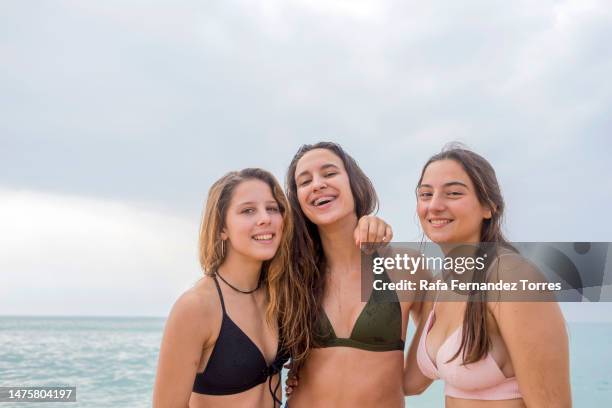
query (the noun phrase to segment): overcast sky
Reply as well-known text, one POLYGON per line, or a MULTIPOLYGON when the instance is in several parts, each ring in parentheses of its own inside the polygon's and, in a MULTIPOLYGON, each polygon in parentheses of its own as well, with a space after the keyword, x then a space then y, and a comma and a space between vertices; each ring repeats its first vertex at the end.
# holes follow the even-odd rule
MULTIPOLYGON (((227 171, 252 166, 268 168, 281 180, 292 156, 301 144, 323 140, 337 141, 354 156, 374 182, 381 199, 380 215, 393 225, 397 240, 420 240, 413 190, 423 163, 449 141, 461 141, 490 160, 497 171, 508 206, 505 230, 513 241, 612 241, 609 213, 612 200, 612 81, 608 80, 612 69, 612 4, 608 1, 385 1, 381 0, 167 1, 52 1, 26 2, 14 0, 0 4, 0 274, 0 314, 127 315, 166 315, 174 299, 200 277, 196 249, 201 210, 210 184, 227 171)), ((612 319, 612 306, 602 304, 567 312, 575 318, 612 319)))

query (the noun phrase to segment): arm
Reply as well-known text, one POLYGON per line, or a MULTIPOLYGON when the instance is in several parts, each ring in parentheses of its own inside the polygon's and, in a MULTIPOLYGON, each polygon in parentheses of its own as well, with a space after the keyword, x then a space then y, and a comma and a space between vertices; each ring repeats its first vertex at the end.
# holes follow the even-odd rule
MULTIPOLYGON (((525 404, 529 407, 571 407, 571 396, 569 374, 569 354, 568 337, 563 317, 560 308, 551 293, 539 293, 540 302, 512 302, 506 301, 488 302, 488 309, 494 318, 508 351, 525 404)), ((494 278, 509 281, 524 279, 537 282, 545 281, 537 267, 518 255, 499 257, 499 272, 494 278)))
MULTIPOLYGON (((423 375, 417 364, 416 357, 419 340, 426 321, 422 316, 426 316, 431 309, 432 305, 430 302, 415 302, 413 298, 410 313, 417 326, 417 330, 411 342, 408 354, 405 361, 403 382, 403 386, 405 395, 411 395, 420 394, 427 389, 433 380, 423 375)), ((356 245, 360 246, 362 242, 388 244, 393 238, 392 228, 381 219, 375 216, 364 216, 359 221, 354 233, 356 245)), ((417 276, 422 279, 426 279, 431 280, 431 273, 426 270, 420 269, 417 276)), ((297 381, 289 381, 289 378, 286 383, 290 393, 297 384, 297 381)), ((389 274, 392 279, 396 277, 393 271, 389 271, 389 274)))
POLYGON ((188 407, 194 380, 203 350, 206 346, 211 336, 211 331, 208 325, 203 324, 203 312, 207 310, 203 302, 194 292, 187 292, 177 300, 167 320, 160 350, 158 366, 153 394, 153 408, 188 407))
POLYGON ((409 311, 409 316, 413 321, 417 329, 419 325, 425 309, 427 307, 424 302, 420 301, 417 301, 413 302, 409 311))
MULTIPOLYGON (((433 306, 431 295, 428 291, 418 290, 415 297, 414 301, 411 306, 410 313, 417 330, 422 320, 427 320, 427 317, 433 306)), ((421 268, 413 276, 413 281, 417 282, 422 280, 430 282, 434 280, 432 273, 429 269, 421 268)), ((415 256, 419 256, 418 252, 415 256)), ((417 346, 418 344, 418 338, 417 341, 417 346)))
MULTIPOLYGON (((398 291, 398 297, 402 303, 409 303, 409 316, 412 317, 416 330, 411 340, 408 352, 405 359, 403 375, 403 387, 405 395, 411 395, 420 394, 426 390, 433 381, 422 373, 417 362, 417 352, 420 338, 427 320, 427 317, 433 306, 430 297, 426 291, 418 290, 414 291, 398 291)), ((387 269, 387 273, 393 282, 398 282, 402 279, 408 278, 417 284, 421 280, 432 281, 433 277, 430 271, 421 267, 413 274, 407 274, 406 270, 387 269)), ((390 245, 379 251, 380 256, 393 258, 397 255, 402 256, 406 254, 412 257, 417 257, 421 254, 413 248, 390 245)))
POLYGON ((426 390, 433 381, 433 380, 423 375, 417 363, 417 351, 419 342, 422 334, 425 328, 426 319, 421 317, 428 314, 433 306, 431 302, 423 302, 421 307, 417 329, 411 341, 409 349, 405 361, 404 369, 403 386, 405 395, 415 395, 420 394, 426 390))
POLYGON ((496 304, 489 304, 489 308, 494 316, 508 350, 525 404, 529 407, 571 407, 571 396, 569 376, 569 361, 568 338, 563 317, 557 302, 501 302, 496 304))

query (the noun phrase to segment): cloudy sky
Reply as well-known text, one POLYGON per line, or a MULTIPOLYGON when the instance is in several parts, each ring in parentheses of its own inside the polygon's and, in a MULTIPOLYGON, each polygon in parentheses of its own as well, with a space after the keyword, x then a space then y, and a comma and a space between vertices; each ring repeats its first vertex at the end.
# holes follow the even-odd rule
MULTIPOLYGON (((207 188, 226 171, 252 166, 266 167, 283 180, 287 165, 300 144, 325 140, 338 141, 355 157, 375 183, 381 199, 380 215, 393 225, 398 240, 420 240, 413 191, 422 164, 449 141, 461 141, 490 160, 497 171, 508 205, 506 231, 514 241, 612 241, 610 220, 612 129, 612 49, 607 43, 612 36, 612 5, 607 1, 387 1, 379 0, 155 1, 54 1, 24 2, 14 0, 0 4, 0 275, 0 314, 125 315, 165 315, 175 298, 200 276, 196 253, 197 231, 207 188)), ((612 307, 603 304, 569 310, 569 317, 610 318, 612 307)))

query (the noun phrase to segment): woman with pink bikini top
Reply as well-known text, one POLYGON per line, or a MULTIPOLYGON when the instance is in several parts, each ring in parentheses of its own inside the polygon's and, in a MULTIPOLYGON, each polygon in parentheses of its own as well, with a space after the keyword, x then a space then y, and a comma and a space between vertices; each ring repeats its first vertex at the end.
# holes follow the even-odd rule
MULTIPOLYGON (((438 298, 429 312, 427 307, 413 339, 406 360, 404 375, 404 390, 406 395, 420 394, 437 378, 445 381, 445 404, 447 408, 571 407, 568 340, 564 320, 557 302, 507 302, 491 300, 477 291, 465 302, 449 302, 438 298)), ((505 239, 500 227, 505 205, 493 168, 484 158, 460 146, 451 146, 431 158, 424 166, 417 188, 417 213, 425 235, 444 250, 452 244, 465 243, 471 244, 492 243, 496 249, 492 254, 489 270, 494 269, 506 279, 518 279, 515 272, 523 273, 530 267, 505 239)), ((483 279, 490 279, 488 272, 483 279)))

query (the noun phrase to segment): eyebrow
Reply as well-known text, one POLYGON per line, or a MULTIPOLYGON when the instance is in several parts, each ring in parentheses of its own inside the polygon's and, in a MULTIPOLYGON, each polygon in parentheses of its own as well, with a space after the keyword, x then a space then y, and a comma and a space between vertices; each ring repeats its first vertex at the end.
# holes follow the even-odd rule
MULTIPOLYGON (((321 171, 330 168, 334 168, 339 169, 339 167, 334 164, 330 163, 328 163, 323 165, 322 165, 320 169, 318 170, 321 171)), ((308 174, 309 172, 310 171, 306 170, 304 171, 303 171, 295 177, 296 179, 300 178, 300 177, 308 174)))
MULTIPOLYGON (((469 187, 464 183, 460 181, 452 181, 444 184, 443 187, 448 187, 457 185, 462 186, 469 189, 469 187)), ((422 184, 417 187, 419 188, 433 188, 433 186, 429 184, 422 184)))
MULTIPOLYGON (((249 201, 247 202, 243 202, 238 204, 238 208, 239 207, 247 205, 255 205, 259 202, 249 201)), ((273 200, 268 200, 270 201, 266 201, 265 204, 278 204, 277 201, 273 200)))

